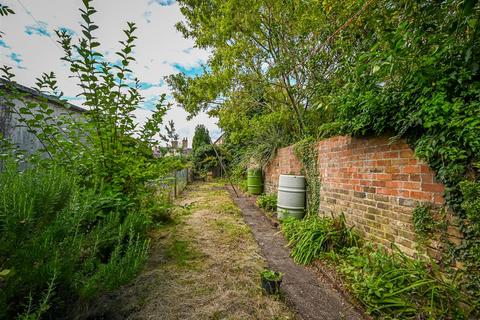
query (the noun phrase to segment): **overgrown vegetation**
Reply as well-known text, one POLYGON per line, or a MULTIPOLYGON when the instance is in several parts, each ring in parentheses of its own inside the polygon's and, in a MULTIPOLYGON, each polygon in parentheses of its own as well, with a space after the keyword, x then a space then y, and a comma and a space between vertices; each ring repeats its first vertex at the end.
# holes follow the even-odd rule
POLYGON ((412 259, 406 256, 394 247, 390 253, 384 249, 368 245, 364 247, 352 247, 335 256, 335 262, 339 265, 339 269, 349 287, 355 295, 364 305, 370 314, 387 319, 469 319, 473 305, 469 296, 462 291, 461 285, 455 274, 447 276, 435 262, 412 259))
POLYGON ((320 218, 316 216, 307 217, 301 220, 291 217, 282 220, 282 228, 289 245, 292 249, 291 255, 296 263, 303 264, 308 264, 320 257, 325 253, 339 251, 345 248, 357 245, 359 239, 352 228, 347 228, 345 222, 345 218, 342 214, 339 218, 320 218))
MULTIPOLYGON (((219 124, 225 132, 226 149, 231 153, 233 172, 244 174, 244 164, 255 154, 265 161, 279 148, 308 138, 313 140, 340 134, 359 136, 370 135, 389 135, 395 139, 404 138, 409 142, 418 157, 426 161, 437 173, 436 178, 446 186, 445 199, 459 221, 461 231, 466 235, 461 245, 455 246, 444 237, 444 248, 454 248, 445 253, 445 264, 455 261, 463 262, 467 279, 462 288, 480 302, 480 259, 478 247, 480 236, 475 212, 471 208, 477 204, 478 194, 471 191, 478 189, 480 173, 480 98, 480 22, 480 4, 477 0, 417 1, 314 1, 209 1, 209 6, 197 1, 179 0, 186 21, 176 26, 186 37, 193 38, 198 46, 213 52, 204 75, 188 79, 178 75, 169 78, 175 97, 192 115, 204 110, 219 117, 219 124)), ((302 162, 308 162, 308 158, 301 155, 302 162)))
POLYGON ((210 137, 208 129, 203 125, 196 126, 194 136, 192 142, 192 152, 191 159, 195 166, 194 169, 194 174, 198 177, 205 178, 208 172, 214 168, 219 165, 216 150, 215 150, 210 137))
POLYGON ((277 209, 277 195, 275 194, 263 194, 259 196, 258 195, 256 202, 259 207, 268 211, 276 211, 277 209))
POLYGON ((462 291, 461 283, 455 275, 447 276, 441 268, 435 262, 415 259, 406 256, 395 247, 389 252, 383 248, 375 246, 370 243, 363 244, 359 237, 349 228, 345 224, 344 216, 337 218, 327 218, 309 217, 303 220, 288 218, 282 221, 282 230, 292 248, 291 255, 296 262, 302 264, 310 264, 313 260, 320 258, 333 264, 344 278, 346 284, 365 307, 368 313, 386 319, 467 319, 474 307, 473 302, 469 296, 462 291))
POLYGON ((99 28, 94 22, 95 11, 90 0, 83 0, 81 34, 77 40, 64 30, 57 31, 58 41, 64 50, 63 60, 69 67, 72 76, 78 80, 80 96, 88 110, 79 116, 70 111, 53 73, 45 73, 37 79, 37 91, 52 96, 48 99, 41 95, 32 97, 16 85, 14 75, 8 65, 2 68, 2 85, 0 89, 3 111, 16 117, 22 126, 42 144, 41 150, 31 154, 12 143, 8 134, 2 131, 0 138, 0 318, 13 319, 63 318, 75 308, 128 281, 137 273, 146 257, 148 246, 146 231, 154 223, 164 223, 168 218, 169 201, 154 180, 184 166, 184 159, 177 157, 154 159, 151 149, 158 144, 157 137, 168 105, 162 95, 151 118, 140 128, 135 124, 133 112, 142 100, 139 90, 139 83, 129 68, 133 58, 136 24, 128 23, 120 49, 116 54, 120 63, 111 63, 97 50, 100 44, 94 33, 99 28), (49 103, 53 98, 66 108, 62 115, 57 116, 49 103))
POLYGON ((320 200, 321 177, 318 168, 318 152, 316 140, 312 138, 307 138, 295 144, 294 149, 295 153, 302 164, 302 170, 305 175, 307 184, 306 189, 307 208, 306 209, 307 215, 317 215, 319 210, 320 200))

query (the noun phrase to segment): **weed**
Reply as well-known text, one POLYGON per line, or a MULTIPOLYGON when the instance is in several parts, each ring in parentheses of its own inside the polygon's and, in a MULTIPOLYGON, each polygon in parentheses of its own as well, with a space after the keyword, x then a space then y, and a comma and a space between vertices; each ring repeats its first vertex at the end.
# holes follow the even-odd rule
POLYGON ((382 248, 377 248, 369 244, 361 248, 353 247, 346 250, 344 255, 339 257, 340 271, 345 277, 350 288, 371 314, 381 317, 399 319, 466 319, 471 303, 469 297, 464 294, 459 287, 460 281, 455 277, 447 277, 435 263, 410 258, 404 255, 398 248, 394 247, 391 253, 382 248))
POLYGON ((264 195, 260 195, 257 199, 256 202, 259 207, 264 209, 268 211, 275 211, 277 208, 277 198, 276 194, 262 194, 264 195))
POLYGON ((359 239, 352 229, 347 227, 345 223, 345 219, 343 215, 337 218, 320 218, 316 216, 308 217, 302 220, 300 220, 290 217, 282 220, 282 229, 292 249, 291 255, 295 262, 302 264, 309 264, 316 258, 320 257, 323 253, 331 251, 338 251, 344 248, 357 245, 359 239))

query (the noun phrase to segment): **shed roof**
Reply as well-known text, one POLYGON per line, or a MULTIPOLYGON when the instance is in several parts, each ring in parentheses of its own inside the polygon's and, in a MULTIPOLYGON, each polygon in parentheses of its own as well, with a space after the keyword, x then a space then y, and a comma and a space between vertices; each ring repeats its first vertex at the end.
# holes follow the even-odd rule
POLYGON ((16 89, 33 97, 40 97, 45 99, 51 103, 61 107, 65 107, 72 110, 81 113, 89 111, 84 108, 75 105, 60 99, 55 96, 46 94, 39 91, 22 85, 15 82, 10 82, 4 79, 0 79, 0 87, 4 87, 8 82, 16 88, 16 89))

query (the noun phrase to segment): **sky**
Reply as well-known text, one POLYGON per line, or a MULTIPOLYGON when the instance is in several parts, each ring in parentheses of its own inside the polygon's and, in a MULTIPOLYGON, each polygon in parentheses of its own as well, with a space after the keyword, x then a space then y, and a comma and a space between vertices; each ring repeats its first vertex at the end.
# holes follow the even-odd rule
MULTIPOLYGON (((134 55, 136 60, 131 66, 133 73, 141 82, 141 93, 145 100, 134 113, 140 126, 149 117, 160 95, 165 92, 173 105, 165 117, 164 123, 173 120, 181 138, 187 137, 190 145, 196 124, 204 124, 209 130, 213 140, 221 134, 215 119, 201 113, 190 121, 186 121, 187 113, 176 105, 164 80, 165 76, 181 72, 191 77, 203 73, 202 64, 206 63, 210 52, 194 47, 193 40, 184 38, 175 28, 176 23, 183 20, 178 4, 173 0, 94 0, 93 5, 98 12, 94 15, 94 21, 99 27, 95 33, 101 45, 98 49, 111 63, 118 60, 114 53, 120 49, 119 40, 123 40, 123 32, 128 22, 135 22, 138 28, 135 33, 138 38, 135 43, 134 55)), ((63 53, 61 47, 56 43, 57 39, 54 30, 63 28, 75 36, 80 33, 80 15, 78 8, 83 7, 82 0, 4 0, 1 2, 15 11, 15 15, 0 17, 0 30, 4 33, 0 41, 0 64, 11 66, 16 75, 15 80, 22 85, 33 87, 36 79, 44 72, 53 71, 57 76, 60 88, 71 103, 81 106, 81 100, 76 96, 80 91, 74 79, 69 77, 68 66, 60 59, 63 53)))

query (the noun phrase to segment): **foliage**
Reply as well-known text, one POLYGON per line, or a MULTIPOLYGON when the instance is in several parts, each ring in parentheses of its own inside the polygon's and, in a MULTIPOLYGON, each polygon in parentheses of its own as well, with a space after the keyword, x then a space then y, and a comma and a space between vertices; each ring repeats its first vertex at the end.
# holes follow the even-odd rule
POLYGON ((212 142, 209 133, 208 129, 203 125, 197 125, 195 128, 195 132, 192 141, 192 152, 195 152, 196 149, 204 145, 210 145, 212 142))
POLYGON ((434 231, 437 224, 432 214, 430 207, 426 205, 419 205, 412 211, 413 228, 416 234, 422 237, 426 237, 434 231))
POLYGON ((205 178, 207 172, 218 166, 219 163, 217 157, 217 153, 215 148, 212 144, 208 129, 206 129, 204 125, 198 125, 195 129, 195 133, 192 142, 192 154, 191 158, 194 165, 194 173, 205 178))
MULTIPOLYGON (((13 81, 15 76, 4 66, 4 78, 8 81, 1 91, 11 112, 17 116, 22 125, 42 143, 44 154, 57 162, 84 176, 86 181, 100 177, 127 193, 135 193, 135 185, 155 175, 155 167, 151 149, 159 143, 153 138, 159 131, 163 116, 169 106, 165 104, 165 95, 161 96, 155 112, 149 121, 140 129, 135 123, 133 112, 142 100, 139 90, 139 81, 133 76, 129 66, 135 59, 132 54, 134 45, 136 25, 129 22, 124 32, 125 40, 121 41, 122 48, 116 53, 120 63, 109 63, 97 49, 101 44, 94 34, 98 27, 93 21, 96 10, 92 7, 91 0, 84 0, 84 9, 80 9, 83 22, 81 24, 82 34, 77 41, 65 30, 56 31, 60 43, 64 51, 62 59, 69 66, 72 77, 77 79, 81 92, 79 96, 85 100, 84 105, 90 110, 78 118, 68 111, 69 106, 65 104, 65 114, 57 117, 45 98, 31 99, 28 95, 18 90, 13 81)), ((60 98, 64 95, 58 88, 54 73, 44 73, 37 81, 37 91, 48 93, 60 98)))
POLYGON ((271 118, 262 133, 277 115, 285 112, 291 120, 281 135, 269 134, 280 145, 300 141, 306 137, 316 138, 342 134, 358 136, 371 135, 388 135, 407 140, 420 158, 426 161, 437 173, 437 179, 446 185, 445 198, 449 207, 453 209, 465 238, 448 259, 464 261, 469 279, 468 291, 480 300, 479 232, 466 212, 473 201, 465 198, 463 187, 479 179, 480 128, 480 2, 476 0, 416 1, 403 0, 355 1, 288 1, 266 0, 256 1, 214 0, 207 2, 189 0, 179 0, 185 21, 176 26, 187 37, 193 38, 199 47, 211 50, 212 55, 203 75, 195 78, 173 77, 170 82, 177 100, 193 115, 204 109, 218 117, 235 171, 242 174, 242 163, 248 162, 251 154, 256 154, 252 137, 262 137, 251 124, 268 114, 271 118))
POLYGON ((258 197, 256 201, 256 202, 259 207, 264 209, 268 211, 276 211, 277 207, 277 195, 275 194, 263 194, 259 196, 258 197))
POLYGON ((274 281, 278 281, 282 280, 283 276, 284 275, 280 272, 278 272, 268 269, 266 269, 261 272, 261 277, 267 280, 274 281))
POLYGON ((282 220, 282 229, 292 249, 291 254, 295 261, 302 264, 310 264, 314 259, 322 258, 334 264, 343 276, 347 286, 366 308, 368 313, 383 319, 467 319, 473 309, 474 303, 469 295, 463 292, 461 273, 448 275, 433 261, 414 259, 406 256, 396 247, 387 252, 384 248, 376 247, 369 243, 362 245, 359 237, 346 227, 344 217, 335 219, 312 217, 301 220, 289 218, 282 220))
POLYGON ((408 258, 397 248, 393 248, 391 253, 382 248, 376 248, 371 245, 363 247, 350 247, 337 257, 338 268, 344 276, 350 289, 365 306, 370 314, 383 318, 392 319, 467 319, 471 308, 471 299, 461 290, 460 283, 456 276, 446 276, 436 263, 408 258))
POLYGON ((318 153, 317 144, 315 140, 311 138, 307 138, 295 144, 294 149, 295 153, 302 163, 302 169, 306 175, 307 189, 307 214, 312 216, 317 215, 320 203, 320 190, 321 186, 320 175, 318 168, 318 153))
POLYGON ((9 162, 4 171, 0 175, 0 268, 11 271, 1 282, 2 290, 0 294, 0 318, 13 318, 22 313, 23 305, 27 306, 26 314, 37 314, 37 318, 44 314, 60 316, 77 299, 89 299, 102 292, 112 289, 129 280, 136 274, 145 258, 148 244, 143 235, 149 220, 146 212, 136 211, 121 193, 114 193, 99 182, 95 188, 84 189, 79 183, 81 177, 75 176, 56 165, 50 168, 36 167, 19 173, 17 166, 9 162), (32 305, 33 301, 40 301, 38 307, 32 305))
POLYGON ((321 257, 324 253, 334 251, 339 251, 345 248, 356 246, 359 240, 352 228, 348 228, 345 223, 345 218, 342 214, 339 218, 320 218, 317 216, 312 216, 301 220, 291 217, 282 220, 282 230, 292 249, 291 254, 295 262, 302 264, 309 264, 315 259, 321 257))
POLYGON ((38 95, 30 96, 16 86, 10 66, 1 68, 3 79, 0 89, 2 104, 44 147, 36 153, 29 154, 15 146, 3 131, 0 140, 2 172, 0 176, 0 301, 0 318, 37 319, 41 317, 62 318, 78 303, 87 303, 107 290, 111 290, 128 281, 136 274, 146 257, 148 244, 146 237, 147 228, 153 223, 163 222, 168 219, 169 202, 152 181, 185 166, 185 159, 175 157, 153 158, 152 148, 158 145, 158 136, 168 105, 163 94, 151 118, 139 129, 135 123, 133 112, 142 100, 139 90, 139 82, 129 69, 133 58, 136 24, 128 23, 120 49, 116 54, 120 62, 110 63, 98 50, 100 44, 95 35, 98 26, 93 22, 95 11, 90 0, 83 0, 81 34, 76 40, 63 29, 56 32, 64 52, 63 60, 69 67, 72 77, 76 78, 87 110, 80 116, 72 112, 63 97, 53 73, 45 73, 36 80, 38 95), (66 109, 61 115, 56 115, 49 102, 55 100, 66 109))
POLYGON ((175 147, 175 144, 178 144, 179 136, 176 132, 175 126, 173 120, 169 120, 168 125, 165 125, 166 135, 161 135, 162 140, 166 142, 167 144, 167 148, 171 150, 171 151, 175 151, 174 149, 178 148, 178 146, 175 147))
POLYGON ((13 14, 15 14, 15 13, 10 7, 3 4, 0 4, 0 16, 5 16, 13 14))
POLYGON ((240 180, 239 185, 239 187, 243 192, 247 192, 248 190, 248 183, 247 179, 242 179, 244 180, 240 180))

